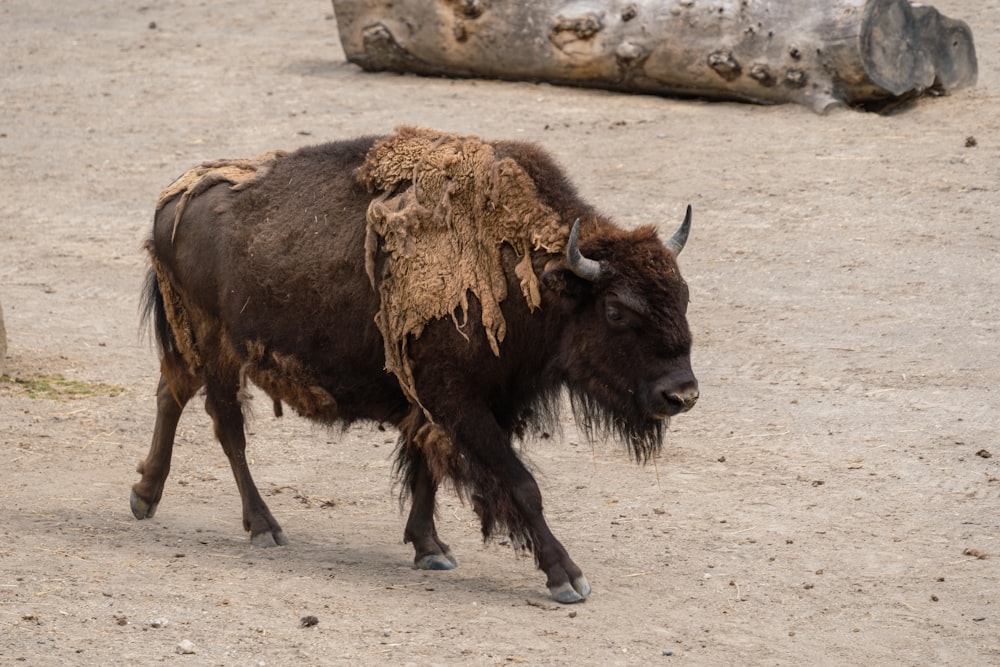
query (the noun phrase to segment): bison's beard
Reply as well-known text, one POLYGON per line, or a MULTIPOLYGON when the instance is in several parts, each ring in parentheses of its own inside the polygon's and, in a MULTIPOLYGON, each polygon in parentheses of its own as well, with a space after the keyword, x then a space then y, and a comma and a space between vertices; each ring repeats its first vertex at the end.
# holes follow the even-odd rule
POLYGON ((653 419, 633 402, 617 403, 613 404, 585 392, 571 389, 569 393, 573 414, 579 428, 590 438, 616 436, 628 445, 631 456, 638 462, 646 463, 651 456, 659 452, 662 446, 667 420, 653 419))

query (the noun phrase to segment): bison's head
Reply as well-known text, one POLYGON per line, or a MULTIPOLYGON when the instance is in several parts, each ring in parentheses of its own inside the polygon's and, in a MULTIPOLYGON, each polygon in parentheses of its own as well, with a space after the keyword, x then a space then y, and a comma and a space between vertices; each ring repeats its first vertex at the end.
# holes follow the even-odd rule
POLYGON ((692 213, 689 206, 683 225, 665 245, 649 226, 630 232, 599 223, 590 227, 590 232, 579 242, 579 220, 573 226, 565 260, 545 273, 542 281, 557 294, 568 315, 560 342, 559 365, 570 390, 575 416, 584 429, 617 433, 628 442, 637 458, 645 460, 659 448, 668 418, 692 408, 699 396, 698 384, 690 366, 691 334, 685 317, 690 293, 679 272, 676 259, 686 243, 692 213))

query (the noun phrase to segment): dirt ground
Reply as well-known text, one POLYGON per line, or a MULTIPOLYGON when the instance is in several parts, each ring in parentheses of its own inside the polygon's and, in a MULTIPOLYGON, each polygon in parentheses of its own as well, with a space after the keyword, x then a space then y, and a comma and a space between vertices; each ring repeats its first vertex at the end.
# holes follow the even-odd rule
POLYGON ((377 664, 1000 665, 1000 345, 1000 193, 1000 1, 937 0, 941 12, 969 21, 977 42, 981 76, 976 89, 922 102, 893 116, 673 100, 539 85, 366 74, 344 61, 329 3, 179 0, 168 2, 0 0, 0 295, 9 335, 8 370, 0 385, 0 664, 373 665, 377 664), (238 495, 228 466, 197 400, 182 419, 171 477, 155 520, 139 522, 128 511, 129 490, 152 433, 156 354, 138 332, 138 297, 146 266, 141 250, 158 192, 198 161, 387 131, 401 122, 541 143, 558 158, 586 198, 627 226, 652 222, 671 232, 690 201, 695 211, 693 234, 680 262, 692 292, 691 319, 702 398, 693 412, 677 417, 656 466, 636 467, 618 442, 587 443, 568 421, 561 435, 525 448, 546 499, 548 521, 595 587, 586 603, 563 607, 548 600, 542 574, 506 544, 481 542, 474 513, 445 492, 439 527, 463 564, 444 574, 413 570, 389 463, 396 434, 367 427, 328 431, 290 415, 277 421, 260 399, 249 442, 254 475, 292 544, 256 551, 241 529, 238 495))

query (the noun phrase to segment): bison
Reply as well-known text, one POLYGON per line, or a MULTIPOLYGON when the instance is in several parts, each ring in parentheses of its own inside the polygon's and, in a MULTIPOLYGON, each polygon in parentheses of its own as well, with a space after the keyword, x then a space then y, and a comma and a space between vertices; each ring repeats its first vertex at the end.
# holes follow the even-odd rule
POLYGON ((152 443, 131 493, 131 510, 138 520, 154 516, 168 475, 175 432, 185 405, 203 388, 206 409, 234 473, 242 501, 243 525, 255 546, 286 545, 287 539, 256 488, 247 464, 243 411, 250 381, 272 398, 277 416, 285 403, 304 417, 333 425, 366 422, 392 425, 400 431, 394 459, 404 499, 412 502, 403 538, 414 547, 416 568, 448 570, 458 563, 435 528, 436 491, 448 480, 479 515, 484 539, 501 533, 532 552, 553 598, 562 603, 582 602, 592 591, 588 581, 544 521, 539 488, 517 453, 514 441, 552 429, 567 394, 576 421, 592 435, 618 435, 641 462, 659 450, 669 418, 692 408, 700 393, 690 362, 692 338, 685 316, 690 294, 675 261, 689 234, 691 207, 676 234, 664 244, 649 225, 628 232, 583 201, 553 159, 531 142, 481 140, 417 128, 401 128, 393 135, 340 141, 242 160, 207 162, 185 174, 161 194, 147 248, 151 264, 144 293, 144 319, 152 319, 161 368, 152 443))

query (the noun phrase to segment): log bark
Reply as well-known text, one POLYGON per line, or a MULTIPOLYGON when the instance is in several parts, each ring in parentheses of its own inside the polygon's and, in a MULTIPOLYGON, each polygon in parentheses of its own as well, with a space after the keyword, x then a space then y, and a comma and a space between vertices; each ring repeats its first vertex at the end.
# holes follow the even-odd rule
POLYGON ((976 84, 977 62, 971 31, 964 22, 943 17, 934 7, 912 5, 906 0, 798 0, 794 2, 753 0, 472 0, 333 0, 340 38, 348 60, 370 71, 387 70, 432 75, 539 81, 633 92, 762 103, 797 102, 821 112, 839 104, 876 109, 924 94, 942 94, 976 84))

